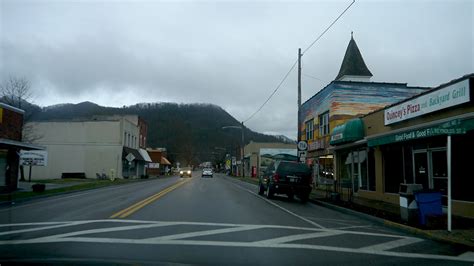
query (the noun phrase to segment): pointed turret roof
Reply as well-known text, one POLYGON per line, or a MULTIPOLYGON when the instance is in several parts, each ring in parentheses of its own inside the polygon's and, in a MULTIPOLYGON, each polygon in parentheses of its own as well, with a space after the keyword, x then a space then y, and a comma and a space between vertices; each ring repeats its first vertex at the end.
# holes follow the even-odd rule
POLYGON ((367 67, 364 61, 351 32, 351 39, 348 45, 339 73, 335 79, 335 80, 339 80, 343 77, 347 75, 348 76, 355 76, 372 77, 373 75, 367 67))

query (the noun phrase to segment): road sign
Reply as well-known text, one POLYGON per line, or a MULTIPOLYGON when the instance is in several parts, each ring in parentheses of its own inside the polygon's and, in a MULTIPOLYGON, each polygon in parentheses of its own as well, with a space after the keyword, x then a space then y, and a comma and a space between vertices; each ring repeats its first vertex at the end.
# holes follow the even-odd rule
POLYGON ((298 157, 303 158, 301 157, 306 158, 307 156, 307 151, 299 151, 298 153, 298 157))
POLYGON ((48 166, 47 165, 48 154, 47 151, 40 150, 42 151, 36 150, 29 151, 25 150, 20 150, 20 165, 44 166, 48 166))
POLYGON ((299 141, 297 145, 299 151, 306 151, 308 149, 308 145, 306 141, 299 141))
POLYGON ((126 156, 126 160, 130 162, 132 162, 135 158, 136 157, 132 154, 130 153, 126 156))

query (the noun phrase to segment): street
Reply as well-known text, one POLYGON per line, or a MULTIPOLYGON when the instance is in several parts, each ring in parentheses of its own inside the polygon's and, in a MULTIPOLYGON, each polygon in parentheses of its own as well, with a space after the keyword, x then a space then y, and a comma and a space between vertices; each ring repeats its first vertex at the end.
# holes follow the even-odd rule
POLYGON ((290 201, 284 196, 269 200, 257 195, 257 186, 220 174, 214 174, 214 178, 201 178, 200 171, 195 171, 192 178, 168 177, 130 184, 86 191, 24 202, 0 209, 0 264, 9 263, 112 264, 143 264, 268 265, 403 265, 473 265, 474 253, 462 249, 404 233, 377 223, 310 203, 303 204, 297 199, 290 201))

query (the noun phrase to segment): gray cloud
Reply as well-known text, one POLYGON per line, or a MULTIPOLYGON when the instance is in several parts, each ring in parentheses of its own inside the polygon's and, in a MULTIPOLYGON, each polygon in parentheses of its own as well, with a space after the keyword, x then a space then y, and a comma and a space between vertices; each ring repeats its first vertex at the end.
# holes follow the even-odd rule
MULTIPOLYGON (((31 79, 37 104, 47 105, 65 102, 93 101, 103 105, 118 106, 150 101, 205 102, 220 105, 239 120, 244 120, 254 112, 274 89, 296 58, 297 47, 305 48, 351 1, 323 2, 177 2, 59 2, 1 1, 0 76, 19 75, 31 79)), ((473 31, 473 3, 469 1, 434 2, 426 1, 403 1, 382 3, 370 1, 358 1, 349 11, 303 58, 303 102, 321 89, 336 76, 352 31, 375 81, 394 82, 406 82, 410 85, 435 86, 470 72, 474 72, 473 31)), ((293 72, 274 98, 247 125, 252 129, 263 132, 279 132, 292 137, 296 136, 296 73, 293 72)))

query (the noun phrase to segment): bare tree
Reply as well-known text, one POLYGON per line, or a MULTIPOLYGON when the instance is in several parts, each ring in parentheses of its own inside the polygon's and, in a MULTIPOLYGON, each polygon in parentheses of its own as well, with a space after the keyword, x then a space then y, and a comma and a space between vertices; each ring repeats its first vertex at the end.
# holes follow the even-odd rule
POLYGON ((34 113, 32 108, 26 108, 31 107, 32 101, 32 94, 30 84, 26 78, 22 77, 15 77, 11 76, 3 82, 0 86, 0 101, 17 108, 22 109, 27 109, 24 114, 23 119, 24 124, 22 134, 22 141, 30 143, 34 142, 42 137, 34 132, 31 124, 27 124, 31 119, 34 113))
POLYGON ((25 78, 19 78, 10 76, 0 87, 2 99, 1 100, 5 103, 10 105, 21 109, 23 102, 31 100, 32 93, 31 93, 29 81, 25 78))
MULTIPOLYGON (((25 109, 27 103, 31 107, 31 101, 32 95, 29 81, 25 78, 21 77, 21 78, 11 76, 0 85, 0 101, 7 104, 20 109, 25 109)), ((34 131, 32 125, 27 123, 31 118, 33 114, 32 108, 29 108, 25 112, 23 116, 23 120, 22 141, 31 143, 42 138, 34 131)), ((20 172, 21 178, 20 180, 24 181, 24 171, 23 166, 20 166, 20 172)))

